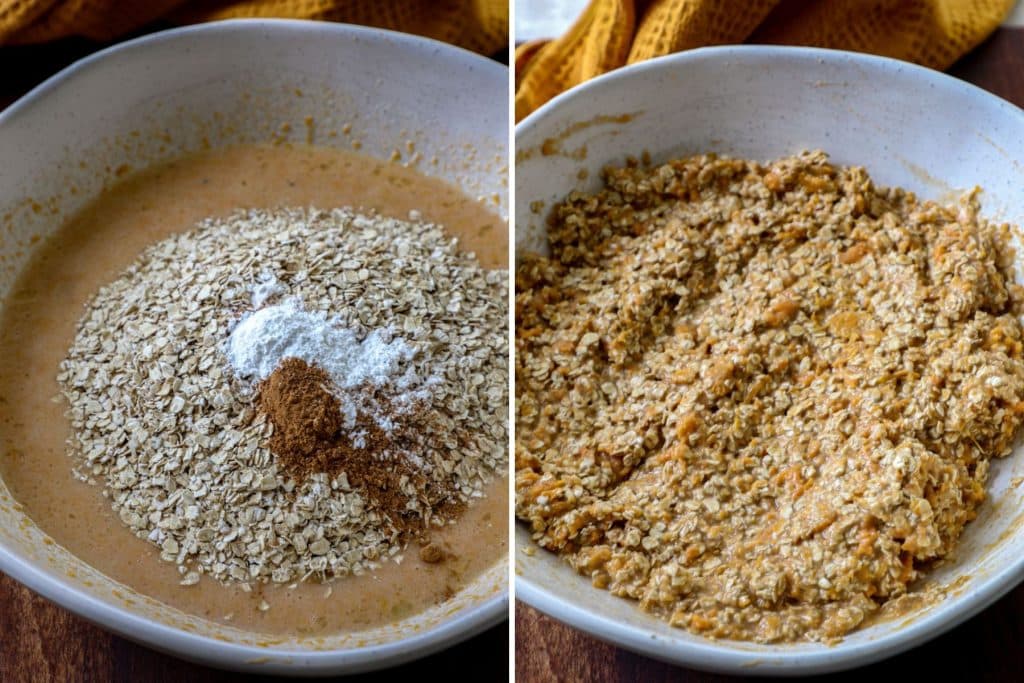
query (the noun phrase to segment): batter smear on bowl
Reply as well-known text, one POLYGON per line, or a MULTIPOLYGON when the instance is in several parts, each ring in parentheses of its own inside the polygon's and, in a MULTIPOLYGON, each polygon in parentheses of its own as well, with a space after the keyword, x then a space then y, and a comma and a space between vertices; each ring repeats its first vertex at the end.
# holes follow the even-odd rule
POLYGON ((905 594, 930 567, 953 556, 959 536, 983 502, 990 459, 1007 455, 1024 416, 1024 357, 1019 316, 1023 293, 1013 280, 1010 228, 980 219, 975 192, 950 207, 920 200, 902 189, 876 187, 863 168, 837 168, 818 151, 763 164, 708 155, 678 160, 648 169, 637 164, 605 170, 605 188, 593 195, 574 193, 553 211, 549 231, 551 258, 527 257, 516 270, 516 511, 541 546, 557 552, 598 587, 632 599, 673 624, 710 637, 766 642, 834 639, 850 632, 886 602, 905 594))

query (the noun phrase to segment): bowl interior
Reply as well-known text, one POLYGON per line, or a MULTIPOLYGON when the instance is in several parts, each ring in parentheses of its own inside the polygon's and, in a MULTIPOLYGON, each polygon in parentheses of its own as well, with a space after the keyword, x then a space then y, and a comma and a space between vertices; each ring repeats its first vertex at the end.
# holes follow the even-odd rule
MULTIPOLYGON (((516 252, 547 252, 543 223, 550 207, 574 188, 593 191, 600 186, 600 168, 647 152, 656 161, 708 151, 767 161, 807 149, 824 149, 837 164, 865 166, 878 184, 907 187, 925 198, 946 199, 979 185, 984 216, 1024 225, 1024 184, 1020 183, 1024 148, 1024 113, 1010 104, 942 74, 900 62, 833 51, 755 46, 700 49, 622 70, 558 98, 517 127, 516 208, 516 252)), ((943 598, 909 611, 904 616, 856 631, 836 646, 809 644, 778 646, 709 641, 670 627, 638 609, 635 604, 596 589, 550 553, 530 550, 529 531, 520 523, 516 529, 517 595, 539 608, 624 646, 692 666, 741 673, 821 672, 869 662, 913 645, 977 612, 1024 577, 1024 458, 1020 448, 1009 458, 993 463, 988 489, 991 496, 962 536, 957 560, 933 572, 928 581, 944 589, 943 598)))
MULTIPOLYGON (((128 43, 82 62, 52 79, 0 116, 0 292, 1 301, 31 254, 34 241, 55 231, 68 216, 115 180, 118 167, 140 168, 196 150, 246 142, 291 141, 344 148, 387 159, 398 149, 404 161, 461 187, 469 196, 484 197, 507 216, 508 110, 505 67, 456 48, 400 34, 313 22, 246 21, 221 23, 171 31, 128 43), (419 155, 409 157, 410 141, 419 155)), ((354 670, 432 650, 505 616, 507 572, 503 562, 491 568, 447 603, 395 624, 362 632, 314 639, 268 638, 185 615, 111 581, 48 540, 19 507, 0 480, 0 568, 57 601, 124 634, 191 657, 224 665, 273 671, 296 664, 354 670)))

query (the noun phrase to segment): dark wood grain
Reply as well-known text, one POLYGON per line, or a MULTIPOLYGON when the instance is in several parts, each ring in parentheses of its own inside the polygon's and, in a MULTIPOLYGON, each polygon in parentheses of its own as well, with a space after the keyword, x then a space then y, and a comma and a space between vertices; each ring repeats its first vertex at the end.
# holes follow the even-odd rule
POLYGON ((1024 108, 1024 28, 1000 28, 989 39, 950 68, 948 72, 955 76, 989 91, 1019 106, 1024 108))
MULTIPOLYGON (((980 615, 950 632, 914 650, 869 667, 821 678, 838 681, 911 680, 934 681, 1024 681, 1024 589, 1022 585, 980 615)), ((650 683, 677 681, 723 682, 741 679, 704 673, 668 665, 601 642, 562 624, 518 602, 515 615, 516 631, 515 653, 517 680, 523 683, 554 681, 590 682, 639 681, 650 683)), ((1024 29, 1003 28, 952 67, 949 73, 986 89, 1019 106, 1024 106, 1024 29)))
MULTIPOLYGON (((269 677, 248 677, 192 664, 154 651, 113 635, 42 598, 0 573, 0 683, 22 683, 118 681, 154 683, 187 681, 191 683, 275 680, 269 677)), ((395 669, 346 679, 354 681, 417 680, 461 680, 466 673, 467 662, 487 661, 489 680, 503 681, 508 679, 509 624, 504 623, 444 652, 395 669)), ((0 48, 0 111, 56 71, 105 46, 79 39, 68 39, 50 45, 0 48)), ((507 64, 507 52, 494 57, 507 64)))

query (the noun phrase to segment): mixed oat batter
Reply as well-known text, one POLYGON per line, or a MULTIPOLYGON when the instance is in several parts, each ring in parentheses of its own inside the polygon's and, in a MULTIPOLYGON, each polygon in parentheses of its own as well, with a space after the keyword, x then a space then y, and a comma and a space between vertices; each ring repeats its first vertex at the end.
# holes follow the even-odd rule
POLYGON ((906 593, 917 577, 954 552, 959 535, 983 501, 990 458, 1007 456, 1024 414, 1024 350, 1018 315, 1022 294, 1012 278, 1008 228, 981 220, 973 193, 952 207, 922 201, 902 189, 876 187, 863 168, 837 168, 819 151, 763 164, 702 155, 647 169, 636 164, 607 170, 604 189, 593 195, 575 193, 553 211, 549 233, 552 257, 528 257, 516 271, 516 509, 542 547, 558 552, 596 586, 633 599, 671 623, 711 637, 767 642, 834 639, 852 630, 883 603, 906 593))

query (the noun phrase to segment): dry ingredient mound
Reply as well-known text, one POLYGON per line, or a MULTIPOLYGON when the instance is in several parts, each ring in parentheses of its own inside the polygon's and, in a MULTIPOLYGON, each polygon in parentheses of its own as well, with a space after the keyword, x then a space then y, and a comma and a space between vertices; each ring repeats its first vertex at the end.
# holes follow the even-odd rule
POLYGON ((222 582, 290 582, 358 574, 388 558, 400 558, 405 545, 424 529, 443 524, 506 468, 507 459, 507 271, 485 270, 436 225, 351 212, 286 209, 240 212, 155 244, 91 301, 58 376, 73 430, 69 444, 79 478, 100 484, 126 526, 160 547, 162 559, 176 562, 187 586, 206 574, 222 582), (270 337, 250 334, 273 317, 296 334, 261 347, 270 337))

